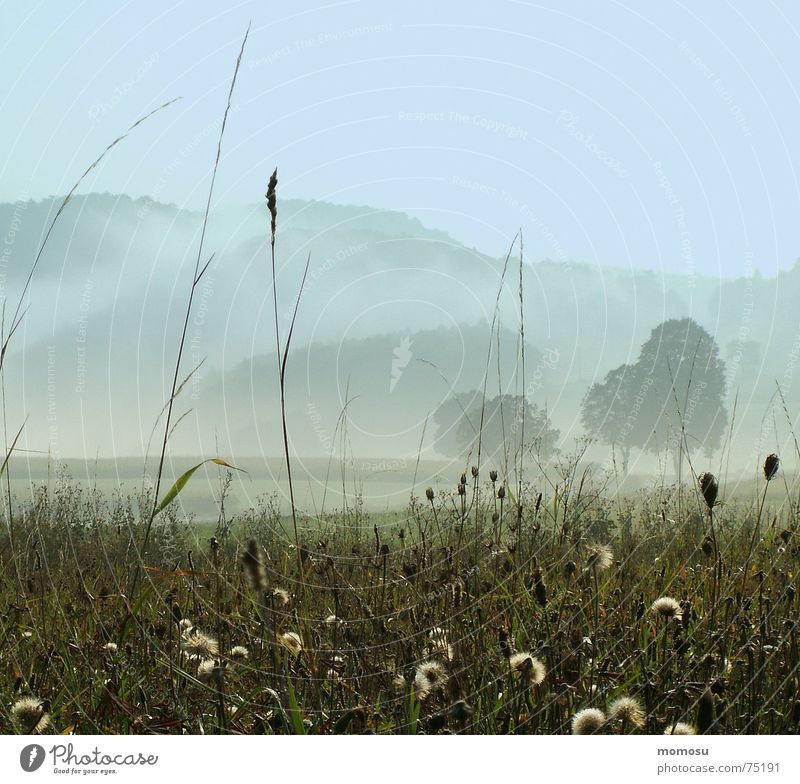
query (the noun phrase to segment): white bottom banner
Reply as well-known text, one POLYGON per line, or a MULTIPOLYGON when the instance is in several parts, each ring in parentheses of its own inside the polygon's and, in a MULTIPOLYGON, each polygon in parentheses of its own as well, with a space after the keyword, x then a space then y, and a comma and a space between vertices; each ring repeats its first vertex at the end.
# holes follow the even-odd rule
POLYGON ((751 780, 769 782, 800 781, 799 749, 796 736, 595 737, 553 736, 352 737, 200 736, 172 737, 138 736, 72 736, 66 737, 0 736, 0 782, 82 779, 89 777, 131 781, 154 777, 162 781, 195 774, 200 782, 223 781, 233 776, 257 775, 260 781, 335 781, 406 782, 421 775, 425 780, 458 781, 463 774, 469 782, 492 781, 514 774, 541 780, 550 775, 558 781, 576 781, 578 776, 591 776, 593 782, 609 780, 619 783, 677 780, 751 780))

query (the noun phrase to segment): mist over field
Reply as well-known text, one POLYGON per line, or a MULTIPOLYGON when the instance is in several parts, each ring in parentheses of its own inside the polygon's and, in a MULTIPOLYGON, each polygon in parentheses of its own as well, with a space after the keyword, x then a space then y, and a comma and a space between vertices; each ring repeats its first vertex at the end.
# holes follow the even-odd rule
MULTIPOLYGON (((287 413, 292 451, 297 457, 398 461, 384 467, 389 474, 421 459, 454 463, 451 473, 459 473, 469 456, 441 445, 448 425, 437 422, 436 411, 461 394, 470 407, 496 395, 518 395, 522 389, 517 245, 501 282, 507 247, 490 257, 401 212, 291 199, 280 203, 278 300, 280 330, 285 338, 306 258, 311 262, 296 324, 287 374, 287 413)), ((18 446, 60 462, 152 455, 154 424, 167 398, 202 214, 148 199, 108 194, 77 196, 57 227, 34 278, 23 328, 9 349, 6 371, 25 381, 6 388, 7 422, 27 421, 18 446)), ((723 460, 731 476, 751 475, 754 455, 783 445, 800 407, 800 388, 794 378, 800 343, 796 304, 800 290, 800 266, 766 277, 751 263, 749 276, 725 279, 524 256, 525 397, 547 414, 557 435, 548 457, 571 452, 581 438, 597 436, 580 416, 587 391, 620 365, 634 365, 649 334, 664 321, 689 318, 713 337, 724 372, 725 437, 710 443, 706 421, 686 422, 688 454, 714 465, 723 460)), ((175 403, 182 419, 169 440, 172 456, 224 454, 235 461, 282 454, 266 208, 259 204, 213 214, 205 244, 214 258, 198 291, 189 326, 182 377, 198 366, 175 403)), ((58 199, 0 204, 0 225, 6 227, 2 284, 5 291, 19 289, 58 199)), ((628 470, 641 481, 674 468, 666 450, 643 451, 632 444, 628 470)), ((586 456, 608 470, 612 447, 596 438, 586 456)), ((668 386, 658 392, 664 411, 678 400, 668 386)), ((688 339, 681 350, 688 363, 696 346, 688 339)))
MULTIPOLYGON (((0 735, 43 736, 1 757, 15 770, 105 774, 139 763, 231 777, 265 768, 240 745, 211 760, 136 741, 137 758, 115 754, 125 735, 661 735, 624 765, 604 746, 551 758, 563 779, 607 773, 620 783, 701 768, 661 756, 703 754, 707 772, 791 774, 790 748, 771 741, 800 732, 800 221, 797 65, 800 6, 713 0, 699 4, 500 0, 494 3, 263 2, 44 0, 2 7, 0 129, 0 400, 4 449, 0 478, 0 735), (722 746, 713 735, 770 735, 770 744, 722 746), (674 743, 673 735, 703 736, 695 746, 674 743), (67 738, 45 754, 46 734, 67 738)), ((429 743, 412 765, 430 777, 497 776, 488 757, 440 754, 429 743)), ((302 773, 331 775, 337 754, 304 757, 302 773)), ((278 754, 268 760, 274 777, 297 777, 297 758, 278 754)), ((386 764, 364 774, 381 780, 406 775, 386 764)), ((352 780, 352 755, 338 755, 352 780)))
MULTIPOLYGON (((211 261, 193 300, 179 376, 189 378, 175 403, 168 454, 180 464, 213 454, 257 463, 283 454, 265 188, 271 171, 279 169, 277 240, 278 330, 286 338, 306 259, 310 264, 286 369, 286 412, 291 454, 302 460, 440 462, 450 483, 472 462, 484 413, 496 447, 517 420, 528 470, 550 466, 578 450, 586 464, 630 487, 710 467, 735 482, 750 477, 765 452, 779 451, 790 474, 800 396, 796 377, 800 343, 796 152, 785 131, 795 126, 791 13, 775 6, 754 20, 715 2, 695 13, 671 4, 640 14, 618 5, 571 3, 459 8, 413 1, 399 7, 299 2, 296 14, 273 19, 256 3, 226 15, 202 1, 191 29, 179 4, 74 11, 46 2, 49 37, 0 102, 17 121, 0 125, 0 296, 10 317, 49 223, 80 171, 137 118, 168 102, 91 170, 59 219, 21 304, 24 315, 4 357, 7 444, 22 429, 10 462, 17 487, 40 473, 28 459, 74 462, 158 455, 163 422, 155 425, 169 394, 212 174, 215 181, 202 262, 211 261), (250 18, 253 26, 230 93, 231 62, 250 18), (85 14, 104 20, 77 51, 85 14), (230 98, 225 135, 216 151, 223 110, 230 98), (518 261, 523 249, 524 287, 520 307, 518 261)), ((9 7, 6 57, 22 65, 41 39, 29 15, 9 7)), ((520 445, 491 454, 482 455, 504 466, 520 445)))

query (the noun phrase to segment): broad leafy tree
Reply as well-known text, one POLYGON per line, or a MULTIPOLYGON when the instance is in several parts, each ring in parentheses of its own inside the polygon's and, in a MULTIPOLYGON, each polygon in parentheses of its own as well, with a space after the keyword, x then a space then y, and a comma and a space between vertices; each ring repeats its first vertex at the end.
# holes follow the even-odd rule
POLYGON ((632 380, 636 370, 632 365, 625 364, 610 371, 604 380, 591 386, 584 400, 582 410, 582 421, 586 430, 603 443, 611 444, 621 460, 623 472, 627 473, 630 452, 632 447, 642 445, 633 441, 632 436, 635 410, 632 391, 634 385, 632 380))
POLYGON ((710 334, 693 320, 686 318, 665 321, 653 330, 634 365, 624 365, 611 371, 603 381, 592 386, 584 399, 582 418, 586 429, 599 440, 618 448, 625 465, 632 446, 646 451, 671 454, 677 470, 682 453, 700 448, 709 456, 719 447, 727 424, 727 414, 724 406, 725 390, 725 366, 716 343, 710 334))
POLYGON ((503 395, 488 399, 483 406, 481 394, 472 394, 447 401, 435 413, 434 420, 437 425, 436 444, 437 451, 455 457, 460 457, 477 452, 479 431, 481 436, 481 452, 484 457, 500 461, 507 455, 510 459, 519 454, 521 449, 532 450, 541 458, 546 459, 555 452, 560 432, 553 427, 545 410, 517 395, 503 395), (467 399, 471 404, 460 409, 467 399), (483 425, 481 429, 481 411, 483 407, 483 425))

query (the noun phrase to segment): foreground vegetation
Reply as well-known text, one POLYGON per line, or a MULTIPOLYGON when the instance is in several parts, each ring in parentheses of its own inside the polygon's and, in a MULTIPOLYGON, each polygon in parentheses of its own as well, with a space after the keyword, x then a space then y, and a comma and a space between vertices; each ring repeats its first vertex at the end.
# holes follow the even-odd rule
POLYGON ((703 733, 795 733, 800 727, 796 508, 720 502, 714 478, 705 474, 694 487, 661 487, 627 498, 604 498, 587 483, 567 478, 543 497, 534 488, 507 488, 494 472, 480 471, 411 500, 405 514, 371 517, 357 506, 315 521, 298 515, 298 549, 291 524, 274 496, 246 514, 228 520, 221 505, 218 524, 201 538, 172 504, 153 526, 145 553, 139 552, 153 500, 119 497, 109 501, 65 483, 52 493, 43 490, 0 539, 0 731, 82 733, 703 733), (139 566, 142 586, 133 604, 126 597, 139 566))
MULTIPOLYGON (((22 505, 13 501, 7 468, 26 425, 10 430, 0 474, 5 480, 6 512, 0 547, 0 731, 27 733, 251 733, 255 734, 436 733, 789 733, 799 729, 796 503, 767 504, 767 489, 779 470, 777 456, 764 462, 763 492, 752 504, 722 503, 716 479, 706 472, 688 486, 660 486, 629 497, 610 496, 570 460, 555 482, 543 467, 553 433, 533 427, 537 412, 523 395, 507 402, 522 414, 507 422, 503 398, 487 397, 489 367, 499 363, 499 307, 510 259, 519 240, 519 389, 526 389, 522 239, 517 234, 503 262, 475 423, 459 439, 459 456, 505 452, 502 475, 476 467, 450 484, 411 498, 405 516, 370 518, 356 497, 345 510, 308 518, 297 508, 287 421, 286 367, 310 255, 286 330, 281 329, 277 289, 277 169, 268 179, 266 201, 282 439, 289 499, 267 498, 259 508, 229 520, 224 503, 234 466, 207 456, 166 488, 169 438, 182 418, 175 402, 200 365, 187 372, 187 337, 197 290, 214 257, 203 249, 223 139, 248 30, 242 41, 230 85, 168 395, 155 424, 158 461, 151 490, 138 497, 105 497, 63 481, 22 505), (177 510, 177 495, 203 465, 222 470, 218 525, 201 536, 177 510)), ((690 412, 701 410, 694 389, 699 348, 684 342, 663 358, 677 422, 665 427, 678 468, 698 438, 685 429, 690 412)), ((31 283, 56 225, 84 179, 137 127, 175 102, 171 100, 138 120, 101 153, 62 200, 41 240, 1 341, 0 378, 11 339, 23 322, 31 283)), ((643 409, 635 396, 615 412, 624 418, 623 431, 588 435, 618 444, 645 445, 625 430, 643 409)), ((591 421, 621 377, 651 386, 637 363, 632 374, 619 368, 596 392, 591 421)), ((336 428, 345 436, 347 400, 336 428)), ((642 414, 642 433, 658 425, 642 414)))

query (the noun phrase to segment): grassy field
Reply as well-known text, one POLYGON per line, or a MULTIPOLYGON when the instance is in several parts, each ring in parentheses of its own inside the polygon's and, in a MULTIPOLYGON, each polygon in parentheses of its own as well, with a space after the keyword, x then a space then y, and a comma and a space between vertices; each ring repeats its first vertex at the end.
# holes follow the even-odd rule
MULTIPOLYGON (((417 464, 416 458, 355 458, 344 461, 320 457, 295 459, 293 465, 296 506, 314 517, 349 506, 357 497, 359 505, 373 513, 404 510, 416 478, 417 493, 429 486, 448 485, 453 468, 450 460, 422 460, 417 464)), ((140 493, 143 487, 151 487, 158 467, 156 460, 143 461, 142 457, 92 460, 66 459, 57 464, 43 457, 10 460, 11 490, 19 498, 31 496, 31 488, 46 486, 52 491, 65 480, 88 491, 97 491, 105 497, 117 493, 140 493)), ((289 499, 285 461, 281 458, 264 458, 237 456, 233 462, 243 471, 234 473, 226 495, 226 508, 231 513, 240 515, 258 504, 260 499, 275 493, 289 499)), ((180 502, 183 513, 196 517, 199 524, 217 520, 221 469, 212 464, 203 466, 181 492, 180 502)), ((164 482, 168 487, 189 467, 202 462, 203 456, 173 457, 164 467, 164 482)))
MULTIPOLYGON (((248 34, 244 35, 231 80, 193 273, 186 281, 184 329, 176 338, 174 374, 156 421, 158 459, 145 472, 132 461, 74 465, 66 475, 16 449, 26 420, 9 426, 2 469, 5 511, 0 548, 0 733, 330 734, 357 733, 607 734, 796 733, 800 727, 797 492, 773 460, 754 484, 721 486, 707 473, 680 486, 651 478, 646 487, 617 486, 606 472, 579 465, 587 447, 543 470, 523 417, 511 467, 498 477, 491 465, 469 466, 462 477, 451 468, 401 460, 306 464, 293 456, 287 422, 285 374, 303 283, 285 325, 278 314, 277 169, 267 180, 269 260, 279 382, 283 459, 262 465, 228 466, 217 458, 171 459, 170 436, 183 416, 174 403, 199 366, 189 362, 187 338, 198 288, 213 258, 204 244, 223 138, 248 34)), ((82 182, 130 133, 174 102, 169 101, 138 120, 102 152, 67 193, 43 235, 16 306, 5 311, 0 368, 3 384, 18 383, 3 365, 11 341, 24 321, 30 286, 56 224, 82 182)), ((518 234, 505 256, 485 357, 483 400, 472 453, 480 464, 487 387, 500 301, 514 247, 518 244, 519 389, 526 390, 522 241, 518 234)), ((689 441, 682 424, 677 447, 688 462, 689 441)))
MULTIPOLYGON (((410 495, 422 495, 427 487, 445 490, 453 485, 454 475, 462 471, 460 461, 381 457, 334 459, 320 457, 296 458, 292 463, 296 507, 311 518, 356 506, 374 516, 404 514, 410 495)), ((96 459, 66 458, 59 462, 37 457, 13 457, 9 460, 11 493, 20 499, 32 497, 35 490, 45 487, 51 494, 65 482, 85 492, 98 492, 103 498, 119 494, 140 494, 143 488, 151 487, 158 467, 156 461, 135 457, 96 459)), ((238 456, 232 461, 244 472, 235 472, 226 493, 225 506, 230 515, 241 515, 262 503, 264 499, 276 494, 288 505, 289 493, 284 458, 238 456)), ((212 464, 203 466, 181 492, 179 500, 182 513, 201 525, 216 522, 219 513, 220 479, 225 470, 212 464)), ((603 494, 610 496, 633 496, 665 481, 645 472, 630 474, 624 480, 603 473, 601 456, 606 452, 597 448, 598 460, 583 460, 583 466, 595 476, 603 476, 603 494)), ((743 476, 735 475, 722 485, 721 492, 726 500, 747 503, 759 493, 759 477, 750 472, 743 476)), ((781 505, 789 494, 800 491, 797 475, 782 472, 781 476, 770 484, 766 501, 774 505, 781 505)), ((174 456, 164 467, 164 481, 169 487, 187 467, 201 463, 202 455, 174 456)), ((550 487, 562 481, 555 461, 546 477, 538 476, 539 483, 550 487)))
POLYGON ((420 491, 404 511, 374 515, 357 505, 316 518, 299 516, 296 530, 275 496, 249 511, 229 517, 221 505, 216 523, 192 526, 173 503, 156 520, 145 551, 140 550, 151 501, 133 496, 111 498, 64 483, 43 489, 0 537, 0 647, 2 654, 0 731, 79 733, 689 733, 795 733, 800 728, 796 508, 789 500, 762 502, 765 479, 751 502, 712 497, 710 486, 663 487, 622 498, 602 496, 590 485, 567 481, 541 496, 534 487, 509 488, 487 470, 450 481, 452 490, 420 491))

